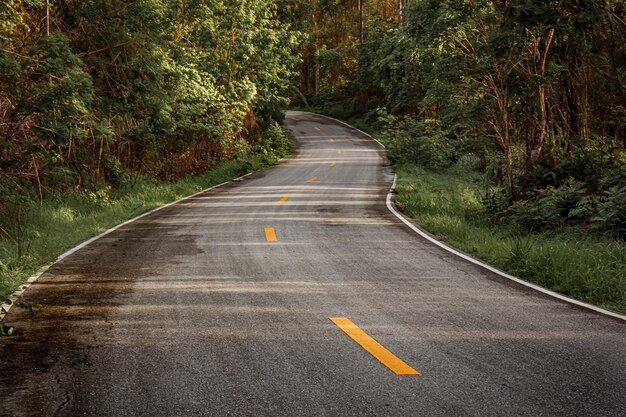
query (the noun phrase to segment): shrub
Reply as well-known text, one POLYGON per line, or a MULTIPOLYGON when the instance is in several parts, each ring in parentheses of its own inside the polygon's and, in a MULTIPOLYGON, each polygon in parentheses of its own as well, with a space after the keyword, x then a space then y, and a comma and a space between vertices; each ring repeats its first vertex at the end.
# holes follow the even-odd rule
POLYGON ((276 123, 274 123, 265 130, 262 135, 260 140, 256 145, 254 151, 259 154, 270 158, 271 159, 277 160, 289 154, 292 150, 294 145, 293 144, 281 126, 276 123))
POLYGON ((550 186, 538 191, 532 198, 515 202, 503 214, 502 219, 511 223, 519 229, 526 232, 553 230, 567 224, 578 223, 589 218, 589 214, 593 211, 593 199, 587 196, 588 192, 584 185, 572 179, 568 179, 563 186, 557 188, 550 186))
POLYGON ((105 160, 104 167, 104 175, 106 180, 112 184, 119 185, 124 173, 124 169, 123 168, 120 160, 116 157, 112 155, 108 155, 105 160))
POLYGON ((592 218, 593 226, 594 230, 622 239, 626 239, 626 186, 620 187, 615 186, 607 191, 599 203, 597 209, 597 215, 592 218))
POLYGON ((409 162, 416 163, 426 168, 435 169, 449 167, 456 159, 455 152, 450 140, 437 121, 431 120, 421 122, 409 116, 398 118, 378 110, 377 114, 380 124, 384 126, 381 136, 387 147, 387 155, 392 162, 409 162))

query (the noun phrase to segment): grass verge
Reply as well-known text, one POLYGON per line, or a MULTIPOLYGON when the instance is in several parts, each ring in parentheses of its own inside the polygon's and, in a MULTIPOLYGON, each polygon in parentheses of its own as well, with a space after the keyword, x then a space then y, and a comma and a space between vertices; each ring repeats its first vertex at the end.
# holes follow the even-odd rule
POLYGON ((215 185, 274 164, 293 149, 291 144, 282 143, 278 150, 260 152, 246 159, 224 162, 203 175, 185 178, 172 182, 164 182, 149 178, 140 178, 134 186, 95 192, 77 190, 44 199, 43 202, 29 202, 24 208, 19 240, 0 239, 0 300, 4 300, 20 285, 43 266, 52 262, 64 251, 87 239, 104 231, 113 226, 142 213, 215 185))
POLYGON ((415 165, 396 165, 398 178, 396 202, 403 212, 440 239, 509 273, 568 296, 612 310, 626 313, 626 242, 588 236, 581 232, 553 234, 514 235, 489 223, 487 214, 481 200, 485 192, 484 179, 478 174, 473 175, 455 168, 434 172, 415 165))

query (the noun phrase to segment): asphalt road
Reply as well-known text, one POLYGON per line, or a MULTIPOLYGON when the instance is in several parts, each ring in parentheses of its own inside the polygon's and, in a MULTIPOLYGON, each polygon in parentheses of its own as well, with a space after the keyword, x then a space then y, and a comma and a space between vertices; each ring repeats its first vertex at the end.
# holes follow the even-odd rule
POLYGON ((384 201, 393 178, 379 145, 359 133, 322 116, 289 111, 287 121, 300 146, 295 155, 278 166, 162 210, 127 225, 85 247, 54 266, 27 291, 26 298, 46 306, 32 313, 13 308, 4 321, 25 329, 24 337, 1 338, 0 415, 5 416, 594 416, 626 416, 626 326, 623 322, 561 302, 507 281, 427 243, 388 212, 384 201), (382 346, 389 354, 420 374, 397 375, 329 319, 347 318, 382 346))

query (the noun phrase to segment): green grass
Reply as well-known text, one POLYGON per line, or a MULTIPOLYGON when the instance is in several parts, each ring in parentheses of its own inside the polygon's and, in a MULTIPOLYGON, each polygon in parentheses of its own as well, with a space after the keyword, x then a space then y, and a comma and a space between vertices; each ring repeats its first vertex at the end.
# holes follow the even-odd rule
MULTIPOLYGON (((134 186, 112 190, 103 189, 97 192, 79 191, 72 191, 59 196, 46 198, 41 202, 29 202, 25 207, 26 216, 22 233, 22 244, 18 246, 15 240, 0 239, 0 299, 4 299, 29 277, 43 266, 55 260, 62 252, 91 237, 115 225, 159 206, 252 171, 274 164, 279 157, 267 153, 244 160, 225 162, 201 176, 185 178, 172 182, 163 182, 147 178, 140 179, 134 186)), ((279 152, 286 155, 290 149, 284 148, 279 152)))
POLYGON ((398 178, 396 201, 402 211, 426 229, 448 243, 509 273, 571 297, 617 311, 626 312, 626 243, 619 241, 588 236, 582 232, 565 232, 561 234, 538 234, 526 236, 516 236, 501 228, 491 225, 481 199, 485 192, 484 180, 477 174, 473 175, 454 168, 435 172, 413 165, 400 165, 396 167, 398 178))

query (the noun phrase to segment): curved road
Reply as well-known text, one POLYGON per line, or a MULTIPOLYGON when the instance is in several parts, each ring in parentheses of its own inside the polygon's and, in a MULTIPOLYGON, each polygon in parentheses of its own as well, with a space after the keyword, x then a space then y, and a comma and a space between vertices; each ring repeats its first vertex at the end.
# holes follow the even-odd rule
POLYGON ((280 165, 164 209, 118 229, 57 263, 27 291, 27 299, 46 305, 33 313, 14 308, 4 320, 25 330, 25 337, 1 338, 0 416, 466 416, 626 416, 626 327, 623 322, 581 309, 509 282, 427 243, 388 212, 384 200, 392 180, 379 145, 355 131, 328 118, 308 113, 288 112, 286 122, 300 145, 296 154, 280 165))

